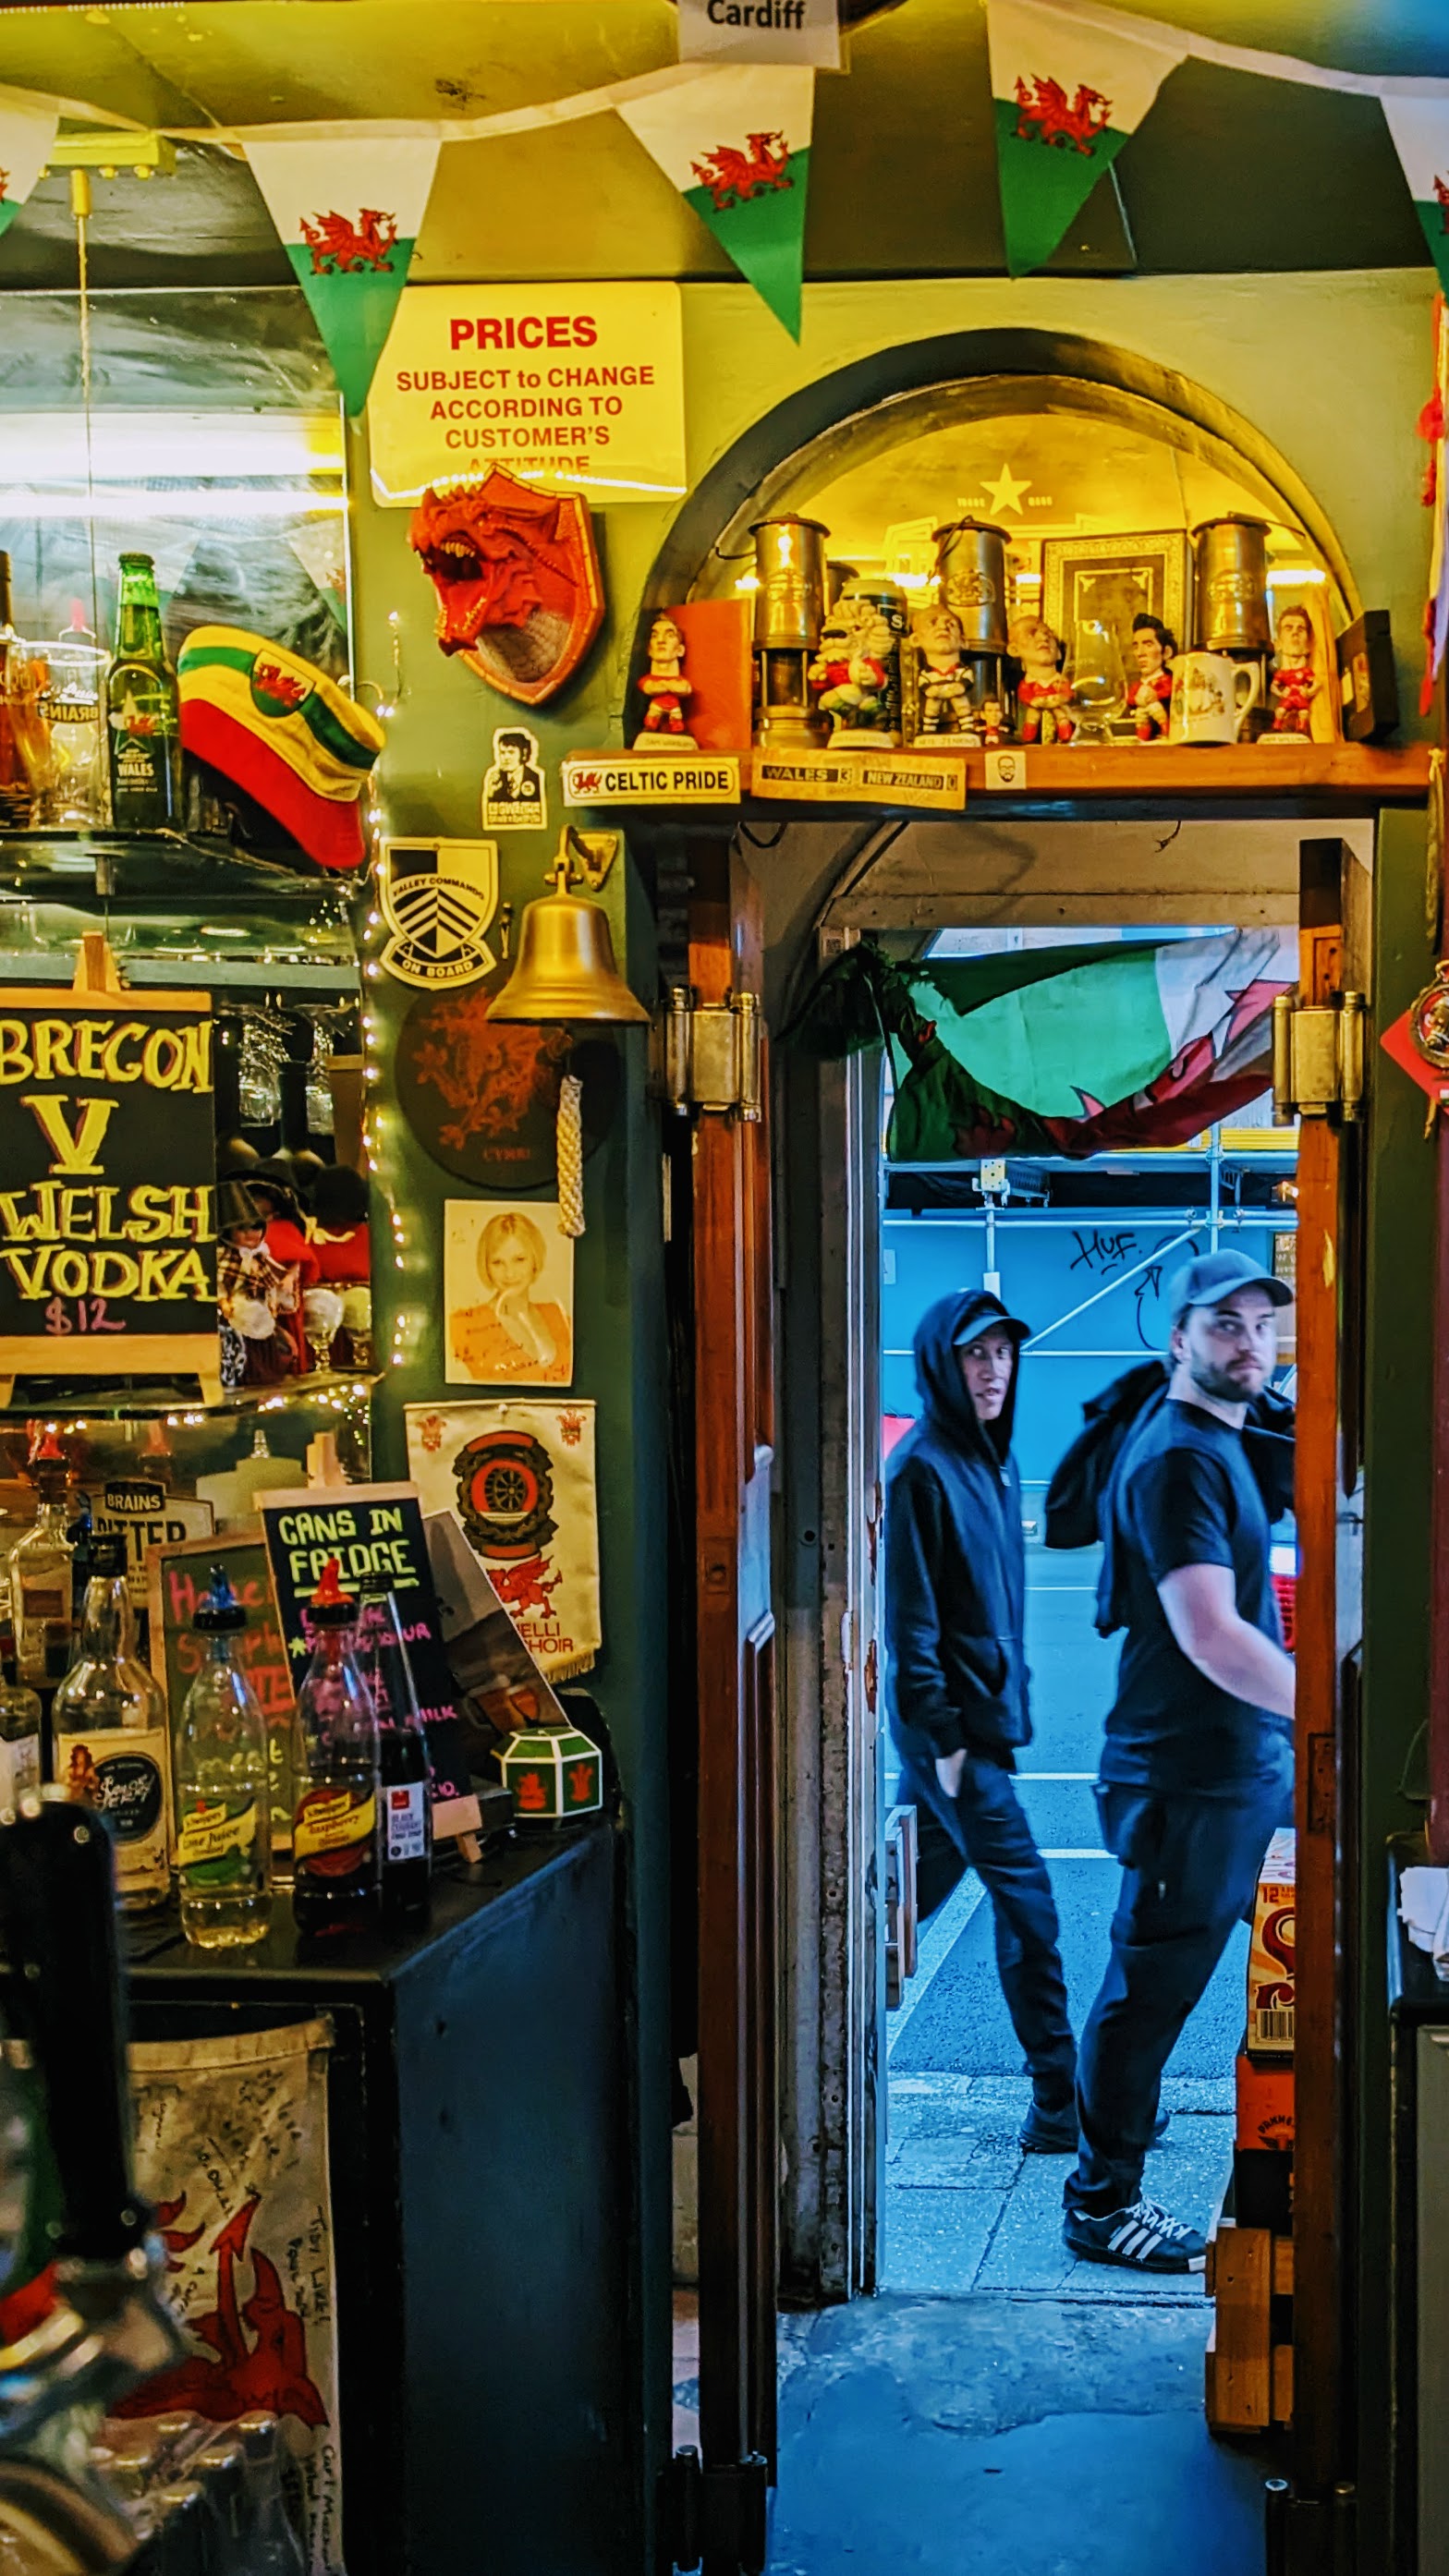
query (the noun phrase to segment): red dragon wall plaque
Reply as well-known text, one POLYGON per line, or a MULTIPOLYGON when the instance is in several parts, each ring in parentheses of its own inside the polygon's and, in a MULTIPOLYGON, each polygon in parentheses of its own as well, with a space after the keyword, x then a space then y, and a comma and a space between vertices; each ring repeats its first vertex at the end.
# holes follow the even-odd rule
POLYGON ((600 629, 604 600, 590 514, 581 496, 543 492, 494 467, 482 480, 426 490, 414 514, 408 535, 438 594, 437 642, 445 655, 461 655, 486 683, 508 697, 533 707, 554 695, 575 672, 600 629))

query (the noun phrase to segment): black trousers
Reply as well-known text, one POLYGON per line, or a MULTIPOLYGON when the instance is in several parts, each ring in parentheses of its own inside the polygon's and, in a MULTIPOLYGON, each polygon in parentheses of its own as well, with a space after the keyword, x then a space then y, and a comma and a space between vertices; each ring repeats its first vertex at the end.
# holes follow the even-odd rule
POLYGON ((897 1795, 917 1807, 921 1866, 918 1889, 923 1915, 935 1910, 969 1865, 977 1871, 992 1907, 997 1965, 1004 1999, 1032 2077, 1035 2097, 1046 2108, 1064 2107, 1073 2097, 1077 2053, 1069 2021, 1056 1906, 1047 1869, 1034 1840, 1011 1773, 990 1758, 968 1751, 957 1796, 948 1799, 932 1765, 904 1756, 897 1795))
POLYGON ((1104 1785, 1098 1793, 1105 1840, 1123 1867, 1106 1974, 1084 2028, 1078 2081, 1079 2161, 1063 2192, 1067 2207, 1101 2216, 1136 2202, 1157 2109, 1162 2074, 1180 2032, 1206 1990, 1234 1928, 1251 1907, 1261 1865, 1275 1827, 1292 1821, 1291 1765, 1285 1752, 1284 1777, 1217 1800, 1104 1785))

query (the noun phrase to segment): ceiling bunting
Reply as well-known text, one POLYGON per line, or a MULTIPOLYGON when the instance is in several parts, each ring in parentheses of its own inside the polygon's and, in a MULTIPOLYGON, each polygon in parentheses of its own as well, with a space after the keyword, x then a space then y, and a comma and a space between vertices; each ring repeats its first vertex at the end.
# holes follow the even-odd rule
POLYGON ((15 91, 0 89, 0 239, 4 236, 20 208, 28 198, 47 163, 58 129, 58 101, 36 98, 33 102, 15 91))
POLYGON ((354 140, 247 142, 246 155, 330 358, 349 416, 361 413, 407 277, 441 148, 436 138, 377 139, 361 126, 354 140))
POLYGON ((684 91, 620 104, 617 112, 795 340, 801 332, 803 258, 815 73, 809 68, 738 66, 704 74, 684 91))
POLYGON ((1173 31, 1150 24, 1142 37, 1131 19, 1099 25, 1072 8, 1043 5, 1043 0, 988 0, 988 34, 1001 202, 1008 272, 1015 276, 1040 267, 1052 256, 1085 201, 1154 102, 1158 88, 1189 50, 1173 31))
POLYGON ((677 0, 679 59, 742 63, 786 63, 835 70, 842 65, 837 0, 677 0))
POLYGON ((1449 294, 1449 99, 1422 99, 1384 92, 1380 102, 1442 286, 1449 294))

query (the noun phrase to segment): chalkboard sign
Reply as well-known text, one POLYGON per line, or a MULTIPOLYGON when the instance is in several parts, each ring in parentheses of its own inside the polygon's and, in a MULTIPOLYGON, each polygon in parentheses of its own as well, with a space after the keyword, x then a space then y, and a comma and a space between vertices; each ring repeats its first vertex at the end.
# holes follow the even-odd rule
POLYGON ((417 1490, 406 1484, 268 1490, 258 1497, 278 1607, 295 1686, 301 1686, 314 1647, 306 1606, 329 1558, 337 1557, 343 1588, 355 1592, 369 1586, 390 1590, 395 1596, 427 1741, 432 1777, 435 1835, 476 1832, 480 1814, 472 1792, 417 1490), (467 1815, 452 1812, 461 1805, 471 1809, 467 1815))
POLYGON ((131 1376, 195 1371, 214 1383, 219 1368, 213 1215, 214 1163, 211 999, 205 992, 121 991, 104 941, 88 936, 75 989, 0 987, 0 1382, 17 1374, 131 1376))
POLYGON ((194 1631, 192 1620, 201 1596, 210 1589, 212 1565, 222 1565, 247 1616, 247 1627, 236 1636, 235 1653, 259 1701, 268 1728, 273 1847, 291 1846, 290 1743, 294 1704, 292 1674, 272 1584, 266 1546, 261 1536, 221 1535, 150 1547, 146 1556, 150 1651, 153 1673, 165 1692, 173 1732, 180 1718, 188 1689, 206 1655, 206 1639, 194 1631))

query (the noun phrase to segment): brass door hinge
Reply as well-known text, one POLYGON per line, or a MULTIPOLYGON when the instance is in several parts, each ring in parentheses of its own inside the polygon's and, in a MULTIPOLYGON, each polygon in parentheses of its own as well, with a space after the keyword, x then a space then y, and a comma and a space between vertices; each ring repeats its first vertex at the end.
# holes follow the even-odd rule
POLYGON ((759 997, 747 992, 732 993, 724 1003, 697 1005, 690 987, 672 987, 663 1026, 663 1088, 671 1106, 682 1115, 693 1110, 735 1114, 748 1123, 758 1122, 761 1116, 761 1027, 759 997))
POLYGON ((1335 1113, 1347 1124, 1360 1118, 1364 1093, 1364 1046, 1365 1000, 1362 992, 1344 991, 1335 1002, 1311 1005, 1281 993, 1273 1003, 1272 1050, 1275 1119, 1279 1125, 1291 1124, 1295 1118, 1326 1118, 1335 1113))

